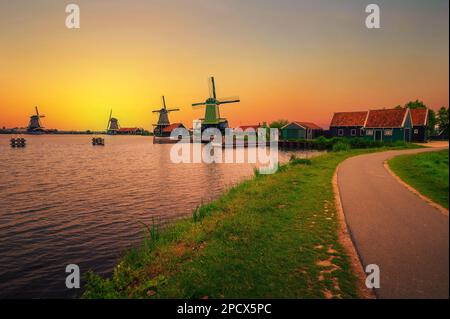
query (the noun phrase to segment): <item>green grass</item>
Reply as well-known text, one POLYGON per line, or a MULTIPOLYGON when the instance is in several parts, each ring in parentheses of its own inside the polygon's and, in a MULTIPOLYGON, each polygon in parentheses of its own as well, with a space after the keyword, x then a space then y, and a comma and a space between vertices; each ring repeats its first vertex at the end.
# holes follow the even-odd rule
POLYGON ((449 205, 449 153, 447 149, 442 151, 410 155, 404 155, 393 158, 388 163, 391 169, 403 180, 424 195, 448 209, 449 205))
POLYGON ((111 278, 105 279, 88 272, 83 298, 305 298, 319 298, 330 297, 357 298, 357 280, 351 269, 348 257, 338 239, 338 223, 331 180, 337 165, 346 158, 375 150, 353 150, 326 154, 307 161, 293 159, 292 163, 281 167, 278 173, 271 175, 257 175, 252 179, 236 186, 215 201, 195 209, 191 218, 175 223, 160 234, 156 240, 147 235, 142 246, 129 251, 115 268, 111 278))

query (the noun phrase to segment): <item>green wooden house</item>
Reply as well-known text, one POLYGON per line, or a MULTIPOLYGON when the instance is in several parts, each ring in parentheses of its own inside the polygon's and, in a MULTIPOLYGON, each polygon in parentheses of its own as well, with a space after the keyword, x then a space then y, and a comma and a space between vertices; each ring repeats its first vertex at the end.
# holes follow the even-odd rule
POLYGON ((281 128, 281 139, 286 140, 298 140, 300 139, 311 140, 323 135, 323 129, 314 123, 294 121, 288 124, 281 128))
POLYGON ((400 141, 411 142, 413 125, 410 110, 407 108, 400 108, 396 109, 369 110, 364 126, 364 134, 365 138, 377 141, 392 142, 400 141))

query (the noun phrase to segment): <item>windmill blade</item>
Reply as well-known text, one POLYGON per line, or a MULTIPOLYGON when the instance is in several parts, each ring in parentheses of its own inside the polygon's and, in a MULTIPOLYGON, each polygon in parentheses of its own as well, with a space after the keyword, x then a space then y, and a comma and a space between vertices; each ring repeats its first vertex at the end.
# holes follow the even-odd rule
POLYGON ((216 99, 216 92, 215 81, 214 77, 210 77, 209 82, 209 91, 210 97, 216 99))
POLYGON ((106 129, 107 131, 109 129, 110 121, 111 123, 112 113, 112 109, 111 109, 109 118, 106 129))
POLYGON ((210 98, 214 97, 213 96, 213 94, 212 83, 211 78, 209 78, 208 81, 208 93, 210 98))
POLYGON ((35 107, 36 114, 39 118, 39 113, 38 108, 36 105, 35 107))
POLYGON ((240 102, 240 98, 236 96, 234 97, 232 97, 219 99, 219 103, 220 105, 225 104, 236 103, 240 102))
POLYGON ((162 111, 160 110, 156 110, 152 111, 152 113, 159 113, 162 111))
POLYGON ((180 109, 179 108, 176 108, 172 109, 167 109, 167 112, 180 111, 180 109))
POLYGON ((196 107, 206 105, 206 103, 204 102, 200 102, 202 103, 196 103, 192 104, 192 107, 196 107))
POLYGON ((165 96, 162 96, 163 108, 166 109, 166 105, 165 96))
POLYGON ((238 96, 231 96, 227 97, 224 97, 216 99, 221 103, 231 101, 240 101, 240 97, 238 96))
POLYGON ((241 101, 239 100, 231 100, 229 101, 219 102, 220 105, 226 104, 237 103, 241 101))
POLYGON ((213 92, 213 98, 216 99, 216 92, 215 81, 214 77, 211 77, 211 80, 213 92))

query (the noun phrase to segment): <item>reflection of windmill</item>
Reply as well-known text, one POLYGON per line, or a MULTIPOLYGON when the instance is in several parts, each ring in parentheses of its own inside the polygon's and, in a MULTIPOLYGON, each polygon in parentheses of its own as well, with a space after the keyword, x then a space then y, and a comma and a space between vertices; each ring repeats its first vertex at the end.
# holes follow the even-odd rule
POLYGON ((43 132, 44 127, 42 125, 40 119, 45 117, 45 115, 40 115, 38 109, 37 105, 35 108, 36 114, 31 116, 30 119, 27 129, 28 132, 43 132))
POLYGON ((120 128, 118 119, 112 117, 112 108, 111 110, 108 122, 107 128, 106 130, 107 134, 113 135, 116 134, 119 129, 120 128))
POLYGON ((193 108, 201 107, 205 106, 205 118, 201 119, 202 123, 202 131, 209 127, 217 128, 224 134, 226 128, 228 128, 228 123, 227 119, 220 117, 219 105, 225 104, 236 103, 241 101, 238 97, 225 99, 217 99, 216 92, 214 77, 210 77, 210 96, 205 102, 192 104, 193 108))
POLYGON ((158 123, 153 125, 155 126, 154 133, 155 136, 162 136, 163 134, 163 129, 166 127, 170 126, 170 122, 168 117, 168 113, 181 110, 179 108, 167 109, 166 105, 165 98, 166 97, 162 96, 162 103, 163 107, 162 108, 158 110, 154 110, 153 113, 159 113, 159 116, 158 123))

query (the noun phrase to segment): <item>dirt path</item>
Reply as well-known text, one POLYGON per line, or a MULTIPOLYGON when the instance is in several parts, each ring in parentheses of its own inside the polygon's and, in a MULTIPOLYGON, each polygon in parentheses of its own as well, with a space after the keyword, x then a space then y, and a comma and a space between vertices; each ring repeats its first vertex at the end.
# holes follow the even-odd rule
POLYGON ((375 291, 378 298, 449 298, 449 217, 430 205, 397 181, 384 167, 383 163, 388 159, 398 155, 440 150, 446 148, 434 148, 384 152, 358 156, 347 160, 340 165, 338 172, 338 182, 344 213, 351 236, 364 268, 369 264, 378 264, 381 272, 381 287, 375 291))

